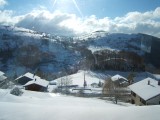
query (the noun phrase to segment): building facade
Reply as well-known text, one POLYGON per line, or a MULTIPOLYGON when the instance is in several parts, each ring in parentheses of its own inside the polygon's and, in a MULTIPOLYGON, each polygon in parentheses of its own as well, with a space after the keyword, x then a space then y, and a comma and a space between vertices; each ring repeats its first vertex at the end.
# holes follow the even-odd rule
POLYGON ((131 90, 131 102, 132 104, 141 105, 139 106, 144 105, 159 105, 160 103, 160 81, 157 81, 151 78, 147 78, 143 80, 134 84, 130 85, 129 87, 131 90))

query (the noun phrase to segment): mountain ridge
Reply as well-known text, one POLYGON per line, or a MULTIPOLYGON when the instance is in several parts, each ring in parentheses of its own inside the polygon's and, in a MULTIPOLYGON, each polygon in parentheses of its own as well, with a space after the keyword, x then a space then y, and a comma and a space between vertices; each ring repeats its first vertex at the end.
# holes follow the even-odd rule
MULTIPOLYGON (((113 34, 105 32, 95 32, 85 36, 77 37, 68 37, 52 35, 45 33, 17 27, 9 26, 0 26, 0 70, 4 71, 12 78, 20 75, 26 72, 33 72, 39 74, 44 77, 48 76, 47 78, 55 77, 64 71, 69 74, 74 73, 80 69, 96 69, 96 59, 100 62, 96 57, 103 57, 94 55, 104 52, 105 57, 109 51, 113 52, 115 54, 120 55, 116 53, 118 53, 122 51, 126 51, 127 56, 132 52, 145 59, 146 50, 150 49, 148 43, 145 41, 156 38, 151 36, 150 36, 148 40, 148 35, 142 34, 131 34, 113 33, 113 34), (142 40, 145 40, 144 45, 144 51, 142 48, 142 40)), ((101 58, 101 61, 108 58, 101 58)), ((107 63, 103 63, 102 66, 107 63)))

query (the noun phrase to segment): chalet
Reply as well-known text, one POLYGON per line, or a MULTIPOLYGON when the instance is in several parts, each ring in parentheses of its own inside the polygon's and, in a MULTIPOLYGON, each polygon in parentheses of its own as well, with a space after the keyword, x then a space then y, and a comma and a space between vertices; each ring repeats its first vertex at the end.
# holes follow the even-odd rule
POLYGON ((5 83, 7 78, 1 70, 0 72, 0 86, 3 86, 5 83))
POLYGON ((34 74, 27 72, 29 73, 27 73, 23 75, 22 75, 16 79, 15 80, 18 84, 23 85, 23 86, 26 90, 37 91, 47 91, 47 90, 49 83, 49 82, 43 79, 42 79, 34 74))
POLYGON ((147 78, 143 80, 133 84, 128 87, 131 89, 131 100, 132 104, 141 105, 139 106, 144 105, 156 105, 160 104, 160 81, 155 80, 151 78, 147 78))
POLYGON ((117 75, 112 76, 111 79, 114 83, 115 85, 120 86, 127 86, 128 84, 128 80, 124 77, 120 75, 117 74, 117 75))
POLYGON ((49 82, 43 79, 39 78, 37 79, 36 77, 35 79, 28 82, 24 85, 23 85, 25 88, 25 90, 38 91, 43 92, 47 91, 47 90, 49 83, 49 82))
POLYGON ((35 79, 39 79, 41 78, 33 74, 28 72, 28 73, 25 74, 21 76, 16 79, 15 78, 16 83, 20 84, 21 85, 25 85, 26 83, 35 79))

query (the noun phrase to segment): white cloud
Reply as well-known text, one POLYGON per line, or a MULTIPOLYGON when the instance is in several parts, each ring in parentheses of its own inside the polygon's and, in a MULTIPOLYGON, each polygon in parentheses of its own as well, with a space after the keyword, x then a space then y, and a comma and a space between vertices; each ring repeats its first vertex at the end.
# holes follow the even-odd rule
POLYGON ((62 13, 57 11, 53 13, 48 12, 50 11, 44 10, 33 10, 32 12, 27 14, 23 16, 22 15, 19 21, 16 25, 27 28, 37 30, 35 31, 40 31, 56 34, 65 34, 65 35, 69 34, 69 35, 74 33, 72 32, 74 32, 72 28, 66 27, 62 25, 61 25, 64 21, 73 20, 74 20, 75 15, 62 13))
POLYGON ((56 34, 70 35, 77 34, 87 33, 99 30, 103 30, 113 33, 111 32, 130 33, 143 33, 150 34, 155 36, 160 37, 160 30, 159 32, 160 24, 160 7, 159 7, 155 9, 155 10, 142 13, 137 11, 128 13, 124 16, 111 19, 107 17, 100 19, 99 19, 94 15, 88 17, 82 18, 79 17, 74 14, 69 14, 58 11, 52 13, 43 8, 34 10, 29 13, 22 16, 12 16, 12 12, 10 11, 0 11, 0 16, 3 16, 0 22, 1 23, 5 22, 15 24, 15 22, 17 26, 19 26, 40 31, 56 34), (11 22, 14 21, 14 23, 11 22))
POLYGON ((5 0, 0 0, 0 7, 1 7, 7 4, 7 1, 5 0))
POLYGON ((13 16, 13 14, 14 12, 10 10, 5 10, 1 11, 0 9, 0 24, 5 25, 14 25, 20 21, 21 16, 13 16))
POLYGON ((158 17, 159 19, 160 15, 160 7, 158 7, 158 9, 157 7, 153 13, 155 19, 156 18, 158 17))
POLYGON ((160 37, 160 31, 158 29, 160 26, 160 7, 157 8, 153 11, 148 11, 143 13, 137 12, 131 12, 127 14, 123 17, 118 17, 113 20, 117 25, 121 25, 120 24, 122 25, 117 28, 119 29, 120 27, 122 32, 139 33, 139 32, 142 33, 150 34, 155 36, 160 37), (122 28, 125 26, 127 26, 128 30, 126 32, 125 29, 122 28))

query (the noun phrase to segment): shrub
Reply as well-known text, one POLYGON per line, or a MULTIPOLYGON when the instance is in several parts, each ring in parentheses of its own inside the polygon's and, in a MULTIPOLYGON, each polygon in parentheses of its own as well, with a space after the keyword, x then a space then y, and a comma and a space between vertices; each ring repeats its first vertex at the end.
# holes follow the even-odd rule
POLYGON ((14 87, 10 92, 10 94, 18 96, 21 96, 23 93, 21 89, 17 87, 14 87))

